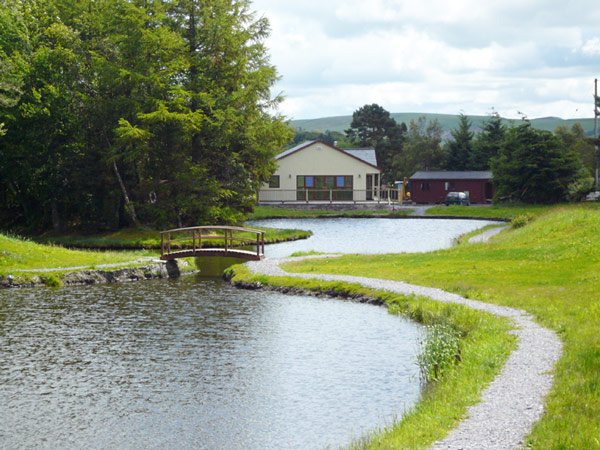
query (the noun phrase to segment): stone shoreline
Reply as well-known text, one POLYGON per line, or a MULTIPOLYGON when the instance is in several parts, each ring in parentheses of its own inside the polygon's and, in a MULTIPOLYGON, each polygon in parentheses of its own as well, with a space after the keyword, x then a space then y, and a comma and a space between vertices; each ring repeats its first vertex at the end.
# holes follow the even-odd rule
POLYGON ((0 289, 5 288, 15 288, 38 287, 51 285, 57 281, 61 285, 72 286, 79 285, 102 284, 129 282, 153 279, 168 278, 175 278, 188 273, 196 273, 197 271, 190 270, 189 263, 183 260, 164 262, 158 262, 142 266, 130 267, 124 267, 111 270, 95 269, 71 271, 56 275, 41 271, 35 273, 30 277, 15 277, 12 285, 6 277, 0 277, 0 289))

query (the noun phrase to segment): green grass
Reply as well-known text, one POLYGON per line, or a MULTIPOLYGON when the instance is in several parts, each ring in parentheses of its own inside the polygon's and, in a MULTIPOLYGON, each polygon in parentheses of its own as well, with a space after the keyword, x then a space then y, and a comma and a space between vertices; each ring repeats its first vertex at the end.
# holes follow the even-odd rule
MULTIPOLYGON (((158 231, 146 228, 126 228, 114 232, 110 232, 87 235, 83 235, 71 233, 59 234, 61 233, 49 233, 35 238, 36 242, 58 244, 70 247, 105 249, 161 249, 161 237, 158 231)), ((262 227, 252 227, 264 231, 265 231, 265 243, 275 243, 306 238, 310 236, 312 232, 301 230, 282 229, 262 227)), ((255 234, 242 233, 240 236, 255 239, 255 234)), ((220 241, 216 241, 212 243, 217 246, 224 244, 220 241)), ((180 244, 174 244, 173 247, 177 247, 180 244)))
POLYGON ((378 299, 386 304, 390 313, 404 315, 425 325, 443 325, 451 328, 460 339, 460 352, 461 362, 447 367, 442 378, 427 385, 418 403, 403 414, 394 426, 375 431, 352 444, 352 448, 374 448, 425 449, 433 442, 445 436, 450 429, 456 425, 465 413, 467 407, 477 402, 481 391, 498 373, 509 353, 516 346, 514 336, 507 333, 511 327, 506 319, 497 317, 459 305, 442 303, 415 296, 410 297, 369 289, 357 284, 300 279, 291 277, 273 277, 251 274, 245 266, 236 266, 230 269, 234 274, 233 283, 237 282, 276 286, 283 288, 299 288, 335 296, 348 297, 364 296, 378 299))
POLYGON ((412 254, 348 256, 287 264, 286 269, 292 271, 361 275, 368 273, 377 278, 409 281, 417 284, 436 287, 478 300, 523 309, 531 313, 539 323, 556 331, 564 342, 563 355, 556 367, 554 386, 546 401, 546 412, 529 437, 527 445, 539 449, 600 449, 600 310, 600 208, 585 206, 563 206, 540 212, 535 220, 519 228, 505 231, 495 237, 487 244, 462 244, 450 249, 423 254, 412 254))
MULTIPOLYGON (((427 210, 425 215, 441 215, 446 216, 494 218, 511 220, 523 215, 529 215, 536 217, 549 211, 554 210, 558 207, 571 207, 568 204, 556 206, 549 205, 501 204, 496 204, 489 206, 471 206, 467 207, 454 205, 450 206, 435 206, 427 210)), ((573 205, 575 207, 593 210, 600 210, 600 204, 596 203, 583 203, 585 204, 573 205)))
POLYGON ((327 217, 346 217, 369 216, 391 216, 406 215, 410 214, 410 210, 391 211, 386 209, 378 210, 357 210, 345 211, 323 210, 310 210, 287 208, 283 208, 267 206, 256 206, 254 211, 248 218, 248 220, 257 220, 275 218, 304 218, 327 217))
POLYGON ((53 245, 43 245, 24 239, 0 234, 0 274, 17 273, 21 270, 87 266, 95 266, 103 264, 124 263, 136 260, 143 256, 149 256, 148 252, 83 251, 66 249, 62 247, 53 245))

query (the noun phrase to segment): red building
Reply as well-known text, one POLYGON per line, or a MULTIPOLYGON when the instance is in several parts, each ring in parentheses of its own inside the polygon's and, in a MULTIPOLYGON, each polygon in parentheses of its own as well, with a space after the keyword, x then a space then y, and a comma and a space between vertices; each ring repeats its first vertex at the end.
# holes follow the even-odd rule
POLYGON ((492 173, 488 171, 418 171, 410 177, 410 185, 411 199, 417 203, 444 203, 447 192, 466 192, 469 194, 471 203, 480 204, 490 202, 494 193, 494 187, 492 183, 492 173))

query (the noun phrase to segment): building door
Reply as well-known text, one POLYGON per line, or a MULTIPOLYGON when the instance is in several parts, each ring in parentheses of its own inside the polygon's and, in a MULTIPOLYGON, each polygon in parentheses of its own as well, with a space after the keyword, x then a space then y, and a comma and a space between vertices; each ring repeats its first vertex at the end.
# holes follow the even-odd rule
POLYGON ((493 198, 493 188, 492 183, 488 182, 485 185, 485 201, 490 200, 493 198))
POLYGON ((366 200, 373 200, 373 175, 367 173, 366 178, 366 190, 367 188, 366 195, 366 200))

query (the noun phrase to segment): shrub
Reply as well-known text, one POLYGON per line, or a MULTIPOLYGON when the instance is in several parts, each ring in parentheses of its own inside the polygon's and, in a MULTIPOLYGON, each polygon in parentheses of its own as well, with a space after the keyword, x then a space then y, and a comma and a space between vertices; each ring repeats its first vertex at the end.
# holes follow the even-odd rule
POLYGON ((525 213, 527 214, 521 214, 514 218, 511 222, 511 227, 514 229, 520 228, 526 225, 535 219, 534 215, 530 213, 525 213))

